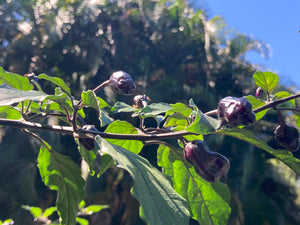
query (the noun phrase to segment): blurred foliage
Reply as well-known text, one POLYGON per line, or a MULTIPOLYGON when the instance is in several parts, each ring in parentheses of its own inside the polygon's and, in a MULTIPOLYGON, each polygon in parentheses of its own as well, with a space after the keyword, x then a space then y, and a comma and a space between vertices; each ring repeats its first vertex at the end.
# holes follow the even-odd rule
MULTIPOLYGON (((215 109, 220 98, 227 96, 242 96, 255 93, 255 85, 251 79, 256 67, 245 60, 245 53, 255 51, 263 57, 269 55, 268 45, 229 28, 220 16, 210 18, 200 1, 152 0, 133 1, 121 0, 49 0, 0 0, 0 63, 6 70, 20 74, 33 73, 38 74, 43 73, 63 78, 71 89, 74 96, 78 98, 81 90, 94 88, 97 84, 106 80, 113 71, 122 70, 132 75, 138 87, 137 94, 147 94, 153 102, 186 103, 191 97, 203 112, 215 109)), ((206 138, 211 148, 227 156, 231 161, 231 167, 227 181, 232 193, 232 212, 229 224, 291 224, 299 223, 299 207, 295 205, 296 193, 296 176, 286 168, 284 174, 293 180, 279 179, 275 169, 278 163, 270 160, 270 156, 245 143, 226 137, 212 135, 206 138)), ((1 131, 2 142, 0 149, 0 219, 14 218, 16 224, 33 224, 30 214, 21 208, 21 205, 36 205, 44 209, 52 205, 55 198, 54 193, 43 186, 36 168, 37 143, 15 130, 4 127, 1 131)), ((130 194, 131 178, 123 171, 111 169, 100 179, 90 178, 86 191, 86 201, 90 204, 109 204, 110 208, 91 218, 90 224, 120 224, 124 225, 145 224, 137 217, 138 203, 130 194)), ((80 162, 79 155, 72 150, 77 147, 71 138, 45 134, 46 138, 56 140, 56 149, 80 162)), ((276 123, 262 121, 255 129, 263 130, 266 135, 272 135, 276 123)), ((111 103, 119 98, 132 104, 129 97, 114 96, 108 88, 101 95, 111 103)), ((148 148, 140 153, 153 159, 156 150, 148 148)), ((48 92, 53 92, 53 88, 45 80, 43 84, 48 92)), ((95 113, 89 111, 87 120, 92 123, 95 113)), ((269 114, 267 120, 277 122, 276 117, 269 114)), ((269 143, 275 145, 271 138, 269 143)))

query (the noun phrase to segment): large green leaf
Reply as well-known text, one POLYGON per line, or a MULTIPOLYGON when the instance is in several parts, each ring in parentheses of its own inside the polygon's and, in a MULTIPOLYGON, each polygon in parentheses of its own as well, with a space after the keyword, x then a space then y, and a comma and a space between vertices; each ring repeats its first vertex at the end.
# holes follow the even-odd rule
POLYGON ((67 86, 63 80, 57 77, 52 77, 45 74, 40 74, 38 77, 39 79, 43 79, 48 81, 54 84, 59 87, 65 92, 69 95, 67 96, 71 96, 71 92, 69 87, 67 86))
MULTIPOLYGON (((138 134, 138 132, 136 128, 128 122, 124 121, 116 120, 118 121, 115 121, 108 126, 105 131, 107 133, 111 133, 130 134, 138 134)), ((133 140, 112 139, 105 139, 108 141, 113 144, 118 145, 128 150, 137 154, 141 151, 143 147, 143 143, 141 141, 133 140)))
POLYGON ((33 89, 33 87, 30 82, 29 79, 23 76, 16 74, 4 71, 2 67, 0 67, 0 84, 6 84, 14 88, 25 91, 28 91, 33 89))
POLYGON ((190 215, 201 224, 210 225, 226 225, 230 212, 230 195, 228 186, 219 182, 211 184, 205 181, 196 173, 194 168, 191 164, 184 160, 182 150, 177 150, 161 145, 158 149, 157 155, 158 159, 158 165, 162 167, 165 174, 171 177, 174 188, 178 193, 188 201, 188 205, 192 215, 190 215))
POLYGON ((216 132, 216 133, 231 136, 241 140, 243 140, 250 143, 259 148, 267 152, 283 162, 287 165, 298 175, 300 175, 300 160, 294 157, 293 157, 292 153, 287 150, 282 150, 274 149, 267 145, 266 141, 263 140, 255 135, 252 131, 245 129, 231 128, 233 129, 223 129, 216 132))
POLYGON ((25 91, 9 87, 8 85, 4 84, 5 85, 0 85, 0 106, 5 106, 20 102, 27 100, 42 101, 48 96, 47 94, 37 91, 32 90, 30 91, 25 91))
POLYGON ((140 202, 140 212, 141 218, 143 218, 148 225, 187 225, 189 221, 189 213, 186 207, 186 201, 181 196, 176 193, 164 175, 162 174, 155 168, 144 158, 121 147, 110 143, 98 136, 96 138, 96 143, 98 143, 101 154, 108 154, 113 157, 118 167, 122 168, 128 171, 134 180, 134 185, 132 189, 132 194, 140 202))
POLYGON ((60 154, 52 150, 48 144, 44 143, 45 144, 41 146, 38 158, 38 164, 42 178, 44 182, 49 188, 58 192, 57 201, 57 209, 62 219, 62 224, 67 225, 75 225, 75 220, 79 204, 83 197, 84 180, 81 176, 81 172, 79 166, 73 161, 68 157, 60 154))
MULTIPOLYGON (((97 110, 99 116, 100 124, 101 126, 105 126, 111 123, 114 119, 109 116, 107 112, 103 109, 100 108, 100 100, 93 91, 89 90, 90 91, 83 91, 81 95, 82 102, 82 106, 85 107, 91 107, 97 110)), ((104 102, 102 101, 101 101, 102 103, 104 102)))
POLYGON ((275 74, 271 72, 266 72, 256 71, 253 76, 254 79, 257 86, 258 86, 265 90, 269 94, 276 88, 279 81, 279 77, 275 74))

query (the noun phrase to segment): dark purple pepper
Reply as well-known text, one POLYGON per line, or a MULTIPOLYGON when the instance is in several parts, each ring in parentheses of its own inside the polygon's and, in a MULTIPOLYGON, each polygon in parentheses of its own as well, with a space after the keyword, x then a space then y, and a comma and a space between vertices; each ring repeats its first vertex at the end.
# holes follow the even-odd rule
POLYGON ((276 128, 275 133, 275 139, 277 142, 279 144, 287 149, 292 152, 294 152, 298 150, 299 148, 299 134, 298 130, 294 126, 286 124, 287 125, 280 125, 276 128))
POLYGON ((222 178, 224 178, 229 170, 230 164, 229 160, 224 156, 220 154, 215 152, 211 152, 205 142, 200 140, 190 142, 185 145, 184 154, 184 158, 193 165, 197 174, 205 180, 209 182, 215 182, 222 178))
POLYGON ((259 86, 256 90, 256 94, 255 92, 256 97, 261 98, 264 92, 262 88, 260 87, 259 86))
MULTIPOLYGON (((79 138, 79 140, 80 144, 84 146, 87 150, 93 150, 95 146, 95 143, 93 138, 79 138)), ((93 125, 83 125, 82 128, 83 129, 90 131, 98 131, 96 127, 93 125)))
POLYGON ((133 98, 135 99, 133 100, 135 104, 134 103, 134 107, 138 108, 142 108, 146 107, 149 103, 150 102, 150 98, 148 96, 144 95, 137 95, 133 98))
POLYGON ((232 126, 248 125, 254 123, 256 120, 255 114, 252 110, 252 105, 247 99, 243 98, 229 97, 231 96, 223 98, 219 101, 218 106, 218 116, 219 120, 221 120, 223 124, 227 123, 232 126))
POLYGON ((122 71, 120 71, 113 73, 110 77, 109 81, 109 85, 112 89, 115 92, 121 94, 129 95, 133 93, 136 87, 136 86, 131 76, 127 73, 122 71))

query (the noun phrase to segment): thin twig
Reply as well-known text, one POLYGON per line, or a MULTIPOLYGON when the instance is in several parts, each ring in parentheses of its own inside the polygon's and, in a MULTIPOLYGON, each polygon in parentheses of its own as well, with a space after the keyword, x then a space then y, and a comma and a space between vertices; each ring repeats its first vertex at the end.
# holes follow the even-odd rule
POLYGON ((300 93, 296 94, 289 96, 288 97, 273 101, 266 104, 253 110, 254 113, 257 113, 269 108, 273 108, 277 105, 281 104, 290 100, 295 99, 299 97, 300 97, 300 93))
MULTIPOLYGON (((189 135, 193 135, 196 133, 185 131, 181 131, 173 132, 158 134, 127 134, 107 133, 98 131, 94 131, 82 129, 78 129, 77 132, 80 137, 91 137, 87 134, 99 135, 103 138, 113 139, 132 140, 138 140, 142 141, 151 140, 161 140, 181 138, 182 136, 189 135)), ((73 127, 69 126, 47 125, 42 124, 38 123, 24 121, 18 120, 2 119, 1 117, 0 121, 0 125, 10 126, 15 127, 23 129, 52 132, 62 133, 64 134, 73 135, 74 132, 73 127)))

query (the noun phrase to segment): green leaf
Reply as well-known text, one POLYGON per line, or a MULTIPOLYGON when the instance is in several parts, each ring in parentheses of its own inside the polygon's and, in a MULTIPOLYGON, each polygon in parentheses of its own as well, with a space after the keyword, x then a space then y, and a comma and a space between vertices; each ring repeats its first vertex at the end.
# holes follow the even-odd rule
POLYGON ((113 159, 110 155, 106 154, 103 154, 101 157, 101 165, 99 171, 97 175, 97 177, 99 177, 108 169, 114 166, 115 164, 113 159))
POLYGON ((216 130, 220 127, 221 122, 218 120, 206 115, 201 112, 195 104, 192 98, 189 101, 190 106, 194 109, 192 113, 193 114, 195 118, 192 124, 188 126, 185 130, 199 134, 207 134, 216 130))
POLYGON ((13 119, 17 120, 21 118, 21 113, 17 110, 11 106, 0 106, 0 118, 13 119))
POLYGON ((122 168, 128 171, 134 180, 134 185, 132 189, 132 194, 140 202, 140 213, 142 220, 143 218, 148 225, 159 225, 174 224, 187 225, 189 222, 189 213, 186 207, 186 202, 181 196, 176 193, 166 178, 144 158, 129 151, 119 146, 110 143, 98 136, 96 138, 96 143, 98 143, 101 154, 106 153, 113 157, 118 167, 122 168))
POLYGON ((178 103, 174 104, 171 104, 172 109, 168 110, 166 113, 166 115, 172 115, 174 113, 179 113, 186 117, 187 118, 191 115, 192 111, 192 109, 184 104, 182 103, 178 103))
POLYGON ((121 102, 117 102, 111 109, 111 110, 113 113, 126 112, 133 112, 141 110, 139 109, 135 108, 125 103, 121 102))
POLYGON ((33 87, 30 82, 29 79, 23 76, 16 74, 4 71, 4 70, 1 66, 0 69, 0 84, 6 84, 14 88, 25 91, 28 91, 33 89, 33 87))
POLYGON ((99 117, 100 124, 102 127, 107 125, 113 122, 115 120, 111 118, 105 110, 100 108, 100 101, 99 99, 93 91, 89 90, 90 91, 83 91, 81 95, 82 102, 82 106, 85 107, 91 107, 97 110, 99 117))
POLYGON ((87 214, 88 215, 92 215, 90 214, 96 213, 102 210, 102 209, 106 209, 110 207, 107 205, 89 205, 89 206, 83 209, 83 213, 87 214))
POLYGON ((40 79, 43 79, 48 81, 54 84, 59 87, 65 92, 69 95, 67 96, 71 96, 71 92, 69 88, 62 79, 61 79, 57 77, 52 77, 45 74, 41 74, 37 77, 40 79))
POLYGON ((29 211, 32 215, 34 218, 39 218, 42 214, 42 209, 38 207, 29 206, 27 205, 23 205, 22 208, 29 211))
POLYGON ((172 131, 173 130, 178 130, 176 131, 183 130, 188 126, 188 122, 186 118, 186 117, 181 114, 177 113, 173 113, 175 114, 168 116, 164 124, 164 127, 168 128, 169 127, 173 127, 172 131))
POLYGON ((44 145, 41 146, 38 158, 38 164, 41 176, 44 182, 49 188, 58 192, 57 200, 56 204, 57 206, 57 210, 62 219, 62 224, 67 225, 71 225, 75 224, 75 220, 79 204, 83 197, 84 180, 81 176, 81 172, 79 166, 68 157, 60 154, 52 150, 48 144, 44 142, 44 145))
POLYGON ((96 155, 94 151, 88 150, 82 145, 80 143, 78 139, 76 137, 75 142, 76 142, 78 146, 78 150, 82 157, 84 161, 88 164, 91 176, 92 174, 93 176, 95 172, 94 169, 94 160, 96 159, 96 155))
POLYGON ((5 106, 20 102, 27 100, 39 101, 43 101, 48 95, 47 95, 44 93, 37 91, 32 90, 30 91, 24 91, 9 87, 8 85, 4 84, 5 85, 0 85, 0 106, 5 106))
MULTIPOLYGON (((125 121, 123 121, 117 120, 112 123, 106 128, 105 132, 108 133, 130 134, 138 134, 138 130, 132 125, 129 123, 125 121)), ((143 143, 141 141, 133 140, 112 139, 111 139, 105 139, 109 142, 122 147, 128 150, 137 154, 141 151, 143 147, 143 143)))
POLYGON ((270 94, 277 86, 279 81, 279 77, 275 74, 271 72, 266 72, 256 71, 253 76, 254 79, 257 86, 261 87, 263 89, 268 93, 270 94))
POLYGON ((244 129, 233 128, 231 129, 225 129, 217 131, 216 133, 234 137, 238 139, 243 140, 250 143, 259 148, 267 152, 276 158, 280 160, 288 166, 298 175, 300 175, 300 160, 294 157, 293 157, 292 153, 287 150, 282 150, 274 149, 267 145, 266 141, 263 140, 256 136, 255 135, 252 131, 244 129))
POLYGON ((50 216, 55 212, 57 211, 57 208, 55 207, 50 207, 46 209, 45 210, 43 213, 44 218, 45 217, 49 217, 50 216))
MULTIPOLYGON (((291 95, 289 92, 285 91, 282 91, 275 93, 273 97, 274 98, 277 100, 280 99, 287 97, 291 95)), ((295 100, 296 99, 292 99, 292 100, 287 101, 294 106, 296 105, 295 100)))
POLYGON ((80 217, 76 217, 76 222, 80 224, 81 225, 89 225, 89 221, 86 219, 80 217))
POLYGON ((155 103, 148 105, 140 110, 136 112, 132 115, 133 117, 136 116, 153 116, 158 115, 162 113, 164 113, 172 108, 169 104, 165 103, 155 103))
MULTIPOLYGON (((255 109, 266 104, 265 103, 263 100, 258 99, 255 97, 251 95, 245 97, 252 105, 253 109, 255 109)), ((261 112, 255 113, 256 118, 256 122, 257 121, 263 118, 266 113, 267 113, 268 109, 262 111, 261 112)))
POLYGON ((191 217, 197 220, 199 224, 212 225, 226 225, 230 214, 230 194, 227 185, 219 183, 209 183, 203 180, 195 171, 194 167, 183 158, 183 151, 172 149, 168 147, 160 145, 157 153, 158 161, 158 165, 162 167, 164 173, 172 179, 174 189, 184 198, 188 201, 188 206, 191 213, 191 217))
POLYGON ((191 132, 199 134, 207 134, 216 130, 220 127, 220 121, 204 114, 199 111, 199 112, 196 113, 196 117, 193 123, 186 128, 185 130, 191 132))

